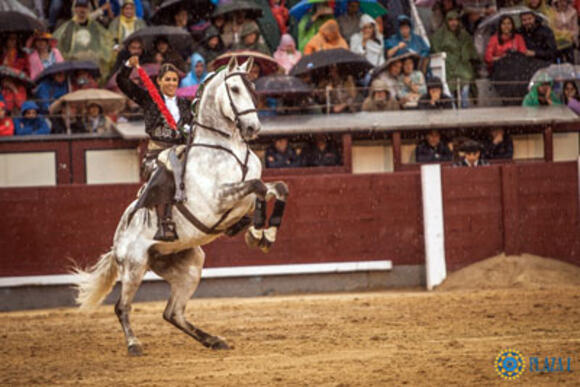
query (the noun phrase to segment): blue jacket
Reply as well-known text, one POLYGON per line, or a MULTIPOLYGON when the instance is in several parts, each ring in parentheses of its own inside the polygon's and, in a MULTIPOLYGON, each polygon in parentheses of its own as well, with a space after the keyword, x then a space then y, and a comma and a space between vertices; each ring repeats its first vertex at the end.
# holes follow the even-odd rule
POLYGON ((39 114, 36 118, 32 119, 24 118, 24 113, 28 110, 34 110, 39 111, 38 105, 33 101, 27 101, 22 104, 21 111, 21 115, 23 116, 14 120, 14 135, 33 135, 50 134, 50 128, 47 122, 42 115, 39 114))
POLYGON ((204 58, 200 54, 196 52, 196 53, 192 54, 191 59, 190 72, 188 72, 186 76, 181 80, 180 87, 187 87, 191 86, 198 85, 204 81, 207 76, 207 73, 204 58), (203 63, 204 69, 202 75, 198 78, 195 72, 195 65, 200 62, 203 63))
POLYGON ((68 85, 66 81, 62 83, 56 83, 53 79, 48 78, 40 83, 36 89, 35 96, 39 103, 40 112, 44 114, 48 113, 49 106, 55 100, 68 93, 68 85))
POLYGON ((430 48, 422 37, 412 32, 413 26, 411 19, 403 14, 398 16, 397 21, 398 24, 397 28, 397 32, 385 40, 385 51, 386 51, 398 45, 402 41, 406 42, 407 47, 403 49, 397 51, 396 56, 412 52, 416 53, 422 57, 426 57, 429 56, 430 48), (409 40, 404 40, 400 33, 400 24, 404 21, 409 23, 411 27, 411 32, 409 40))

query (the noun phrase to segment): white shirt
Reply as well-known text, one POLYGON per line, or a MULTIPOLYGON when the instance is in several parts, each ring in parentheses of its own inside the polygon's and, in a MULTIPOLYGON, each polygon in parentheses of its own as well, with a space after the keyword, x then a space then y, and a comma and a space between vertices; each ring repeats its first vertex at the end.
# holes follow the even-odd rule
POLYGON ((177 102, 177 97, 169 97, 165 95, 163 95, 165 100, 165 103, 169 111, 173 117, 176 123, 178 123, 180 118, 180 114, 179 109, 177 102))

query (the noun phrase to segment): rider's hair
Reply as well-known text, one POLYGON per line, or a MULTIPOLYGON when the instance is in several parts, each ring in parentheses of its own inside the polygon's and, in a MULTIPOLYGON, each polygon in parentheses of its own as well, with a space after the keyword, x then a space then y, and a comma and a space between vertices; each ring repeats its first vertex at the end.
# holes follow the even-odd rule
POLYGON ((165 74, 169 72, 174 72, 177 74, 178 78, 180 77, 180 73, 176 66, 170 63, 164 63, 161 67, 158 74, 157 79, 162 79, 165 74))

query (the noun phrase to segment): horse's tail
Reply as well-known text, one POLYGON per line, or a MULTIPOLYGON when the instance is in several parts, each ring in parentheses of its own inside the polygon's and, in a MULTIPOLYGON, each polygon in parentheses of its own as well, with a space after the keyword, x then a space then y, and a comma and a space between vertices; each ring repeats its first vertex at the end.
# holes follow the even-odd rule
POLYGON ((115 255, 112 250, 107 253, 102 255, 96 264, 85 271, 77 267, 72 270, 75 277, 75 283, 78 293, 76 299, 76 303, 82 308, 80 309, 95 307, 100 304, 111 290, 117 280, 118 274, 118 266, 115 255))

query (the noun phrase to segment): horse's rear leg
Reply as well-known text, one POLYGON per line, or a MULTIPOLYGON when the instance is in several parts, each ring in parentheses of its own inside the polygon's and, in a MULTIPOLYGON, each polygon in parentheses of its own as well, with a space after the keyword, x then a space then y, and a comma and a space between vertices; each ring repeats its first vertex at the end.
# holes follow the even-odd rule
POLYGON ((203 250, 199 247, 183 251, 172 255, 155 257, 151 262, 151 269, 168 282, 171 287, 171 295, 163 315, 164 319, 196 340, 205 346, 214 349, 230 349, 225 341, 217 337, 211 335, 196 327, 187 321, 185 317, 185 310, 187 302, 194 293, 198 286, 200 279, 205 256, 203 250))
POLYGON ((121 324, 126 340, 129 355, 134 356, 140 356, 143 352, 141 345, 131 328, 129 320, 129 314, 131 310, 131 304, 136 293, 142 281, 144 275, 147 270, 146 265, 138 265, 124 262, 121 268, 121 279, 122 285, 120 298, 115 306, 115 312, 121 324))

